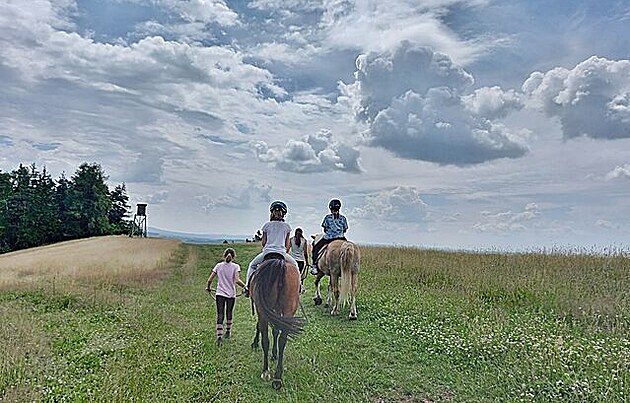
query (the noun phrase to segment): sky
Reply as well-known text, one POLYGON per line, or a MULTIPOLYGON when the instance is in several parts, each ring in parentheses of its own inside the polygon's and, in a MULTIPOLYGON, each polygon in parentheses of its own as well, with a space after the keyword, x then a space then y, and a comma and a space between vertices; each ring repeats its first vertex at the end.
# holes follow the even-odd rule
POLYGON ((288 204, 287 222, 309 234, 318 233, 330 199, 339 198, 349 223, 348 238, 362 244, 400 245, 452 249, 497 249, 627 247, 630 237, 630 3, 626 0, 376 0, 3 0, 0 4, 0 171, 12 171, 22 163, 45 167, 56 179, 63 171, 70 176, 82 162, 99 162, 108 176, 110 187, 125 182, 132 204, 146 201, 148 226, 169 230, 196 233, 253 234, 269 218, 268 205, 279 198, 288 204))

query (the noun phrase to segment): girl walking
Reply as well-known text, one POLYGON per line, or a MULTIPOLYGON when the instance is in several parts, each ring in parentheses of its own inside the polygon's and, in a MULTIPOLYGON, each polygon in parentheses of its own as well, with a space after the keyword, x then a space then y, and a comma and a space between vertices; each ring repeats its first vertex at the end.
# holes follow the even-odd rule
POLYGON ((240 266, 233 262, 236 254, 233 248, 227 248, 224 252, 223 257, 223 261, 216 264, 208 278, 206 290, 210 293, 212 283, 215 277, 217 278, 216 298, 217 318, 216 327, 217 345, 221 345, 224 338, 229 339, 231 335, 233 313, 236 297, 236 283, 243 288, 245 285, 240 278, 240 266), (226 319, 225 328, 225 335, 224 332, 224 319, 226 319))
POLYGON ((294 236, 290 240, 290 254, 296 261, 300 272, 301 284, 301 288, 300 292, 303 293, 303 282, 306 276, 306 267, 309 266, 308 259, 307 242, 303 235, 303 230, 299 227, 295 229, 294 236))

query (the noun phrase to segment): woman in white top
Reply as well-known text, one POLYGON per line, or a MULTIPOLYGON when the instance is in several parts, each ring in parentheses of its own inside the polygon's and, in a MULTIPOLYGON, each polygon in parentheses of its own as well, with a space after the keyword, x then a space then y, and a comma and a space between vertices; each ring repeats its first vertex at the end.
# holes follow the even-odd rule
POLYGON ((287 212, 287 208, 285 203, 280 201, 274 201, 270 206, 270 220, 262 228, 262 244, 263 248, 262 252, 255 257, 249 264, 247 274, 245 293, 247 296, 250 278, 256 270, 259 264, 263 262, 264 256, 270 253, 278 253, 283 255, 287 263, 293 264, 297 269, 298 265, 296 261, 288 252, 290 248, 290 238, 291 226, 283 220, 287 212))
POLYGON ((290 240, 290 254, 297 262, 301 277, 302 282, 306 276, 305 267, 309 266, 308 259, 307 246, 307 242, 303 235, 303 232, 301 228, 296 228, 294 235, 290 240))

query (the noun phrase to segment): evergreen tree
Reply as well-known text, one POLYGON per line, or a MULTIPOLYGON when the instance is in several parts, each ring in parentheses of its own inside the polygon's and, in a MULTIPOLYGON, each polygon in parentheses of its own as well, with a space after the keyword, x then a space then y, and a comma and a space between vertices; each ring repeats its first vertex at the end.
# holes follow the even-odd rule
POLYGON ((55 190, 55 195, 57 219, 59 226, 55 237, 56 241, 60 241, 70 239, 73 237, 71 207, 71 187, 72 183, 65 175, 62 171, 62 173, 57 181, 57 184, 55 190))
POLYGON ((108 234, 110 230, 109 219, 108 215, 111 208, 111 202, 108 188, 105 182, 107 178, 99 164, 95 163, 89 164, 84 162, 71 178, 70 195, 70 222, 73 238, 78 238, 91 236, 108 234))
POLYGON ((112 205, 109 214, 109 222, 111 226, 111 229, 114 234, 124 234, 129 232, 131 228, 131 224, 128 219, 130 215, 129 211, 130 207, 129 202, 129 198, 126 192, 126 185, 123 183, 114 188, 114 190, 110 193, 110 197, 112 205))
POLYGON ((33 201, 33 190, 31 184, 32 178, 32 174, 29 168, 20 164, 19 168, 11 172, 12 193, 7 202, 7 216, 6 241, 10 249, 19 249, 28 247, 30 245, 29 238, 25 233, 25 229, 31 219, 29 215, 29 206, 33 201))
POLYGON ((0 171, 0 253, 5 252, 10 250, 10 247, 7 241, 8 228, 8 203, 12 193, 11 174, 0 171))
POLYGON ((43 169, 41 173, 36 171, 34 164, 31 168, 32 177, 31 180, 32 198, 29 202, 29 216, 30 220, 23 232, 27 234, 29 246, 35 246, 49 243, 54 241, 59 228, 59 222, 57 218, 57 207, 55 197, 55 184, 45 167, 43 169))

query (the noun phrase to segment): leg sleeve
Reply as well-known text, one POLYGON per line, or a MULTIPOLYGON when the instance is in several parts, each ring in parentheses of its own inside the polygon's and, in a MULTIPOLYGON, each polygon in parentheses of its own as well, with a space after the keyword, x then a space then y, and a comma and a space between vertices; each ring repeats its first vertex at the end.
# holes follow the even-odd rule
POLYGON ((250 263, 248 267, 246 279, 246 284, 250 285, 249 284, 249 281, 252 275, 256 270, 258 266, 263 260, 263 254, 262 252, 256 256, 250 263))

